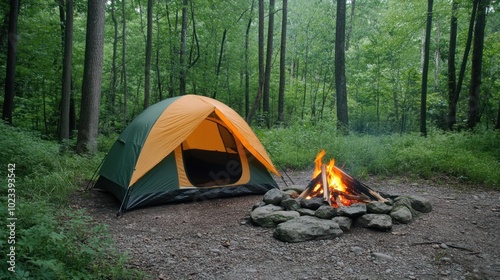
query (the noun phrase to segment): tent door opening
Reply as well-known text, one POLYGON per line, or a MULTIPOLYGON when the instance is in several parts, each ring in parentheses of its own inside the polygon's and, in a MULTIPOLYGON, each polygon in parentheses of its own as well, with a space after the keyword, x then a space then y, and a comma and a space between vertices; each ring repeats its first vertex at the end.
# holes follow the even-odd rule
POLYGON ((229 185, 238 182, 242 175, 242 165, 240 156, 238 152, 237 141, 234 137, 221 121, 215 118, 208 117, 190 134, 182 144, 182 153, 185 171, 189 181, 193 186, 202 187, 208 187, 216 185, 229 185))

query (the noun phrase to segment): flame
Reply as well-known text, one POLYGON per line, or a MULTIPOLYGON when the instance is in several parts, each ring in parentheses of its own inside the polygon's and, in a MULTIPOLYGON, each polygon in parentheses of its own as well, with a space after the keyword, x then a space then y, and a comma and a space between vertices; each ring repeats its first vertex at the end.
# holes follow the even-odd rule
MULTIPOLYGON (((326 166, 326 175, 328 187, 330 190, 330 200, 334 206, 338 206, 335 198, 332 192, 337 191, 348 193, 348 188, 342 180, 342 176, 339 169, 335 168, 335 160, 331 158, 329 162, 326 166)), ((317 155, 315 161, 315 168, 313 172, 312 179, 316 178, 322 171, 323 159, 326 154, 326 150, 321 150, 317 155)), ((346 198, 342 195, 338 195, 340 200, 343 205, 348 206, 358 201, 352 200, 346 198)), ((312 194, 317 195, 323 194, 323 187, 320 181, 313 189, 312 194)), ((311 196, 305 197, 310 198, 311 196)))

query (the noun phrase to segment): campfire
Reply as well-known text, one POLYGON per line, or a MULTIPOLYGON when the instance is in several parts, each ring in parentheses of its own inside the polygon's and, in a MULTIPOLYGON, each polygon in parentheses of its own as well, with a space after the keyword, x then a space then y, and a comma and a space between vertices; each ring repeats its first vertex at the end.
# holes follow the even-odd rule
POLYGON ((351 176, 335 165, 335 160, 331 158, 328 164, 324 164, 323 161, 326 151, 322 150, 317 154, 315 161, 315 168, 313 174, 312 179, 304 190, 300 195, 301 198, 310 199, 314 197, 323 197, 324 201, 336 208, 344 206, 349 206, 355 203, 367 203, 375 201, 384 202, 388 201, 378 193, 361 182, 351 176))

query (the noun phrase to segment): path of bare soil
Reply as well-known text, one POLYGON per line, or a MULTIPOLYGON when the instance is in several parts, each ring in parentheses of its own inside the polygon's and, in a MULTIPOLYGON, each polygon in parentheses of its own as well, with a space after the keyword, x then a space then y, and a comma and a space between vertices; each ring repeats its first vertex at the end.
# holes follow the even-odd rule
MULTIPOLYGON (((390 194, 420 195, 431 199, 433 212, 421 215, 410 225, 395 225, 391 232, 379 232, 355 227, 335 240, 313 241, 293 244, 280 242, 272 237, 272 230, 253 226, 248 221, 250 209, 262 196, 249 196, 174 204, 133 210, 126 213, 118 220, 115 216, 119 205, 116 199, 107 193, 92 191, 76 196, 74 204, 85 208, 96 221, 108 224, 120 251, 127 252, 131 257, 130 266, 138 268, 151 274, 154 279, 500 279, 500 192, 458 187, 458 183, 445 179, 436 182, 404 179, 382 179, 372 178, 364 182, 372 188, 390 194), (374 257, 373 253, 381 253, 383 257, 374 257)), ((307 184, 310 178, 307 172, 290 172, 290 176, 296 184, 307 184)), ((285 186, 281 180, 277 180, 281 187, 285 186)))

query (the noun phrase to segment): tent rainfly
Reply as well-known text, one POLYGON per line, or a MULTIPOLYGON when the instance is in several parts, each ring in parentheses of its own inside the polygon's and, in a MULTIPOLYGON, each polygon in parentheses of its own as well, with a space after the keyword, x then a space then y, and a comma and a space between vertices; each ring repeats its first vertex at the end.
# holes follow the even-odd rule
POLYGON ((228 106, 216 100, 207 97, 194 95, 185 95, 166 99, 147 108, 126 127, 111 148, 102 165, 95 187, 112 193, 121 203, 120 212, 134 208, 180 201, 237 196, 247 194, 260 194, 278 186, 269 173, 279 174, 258 138, 241 116, 228 106))

